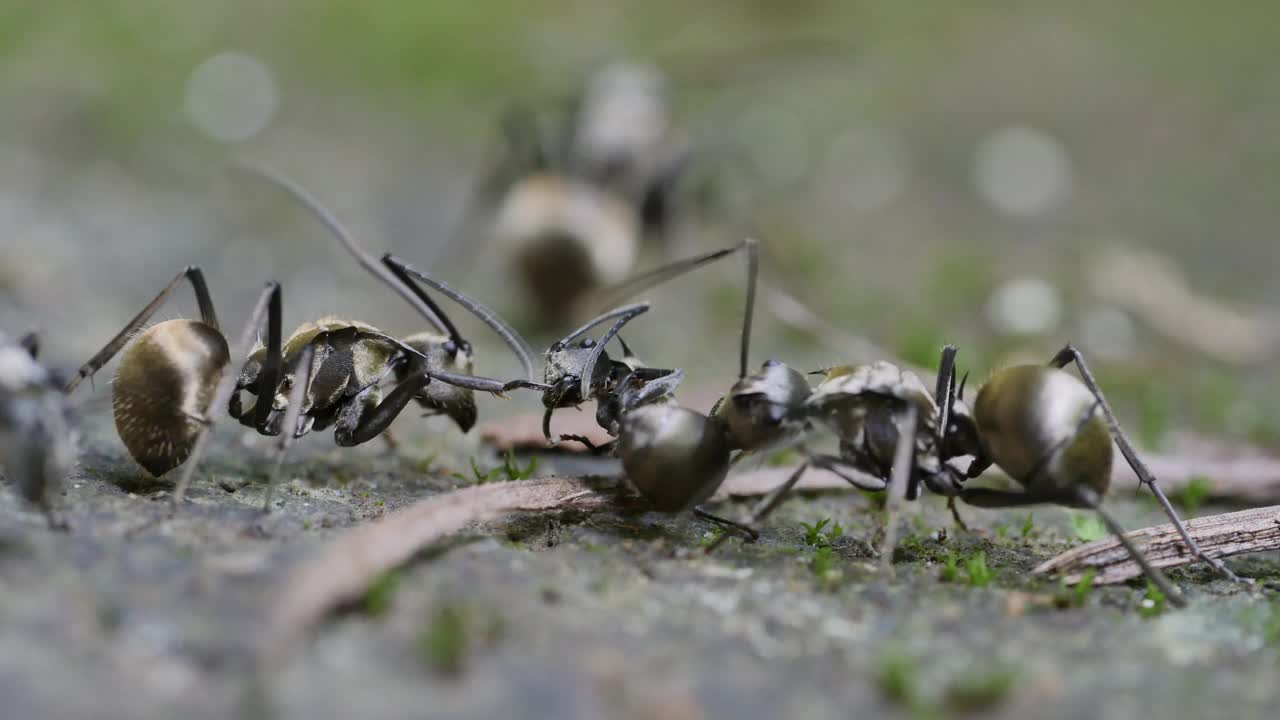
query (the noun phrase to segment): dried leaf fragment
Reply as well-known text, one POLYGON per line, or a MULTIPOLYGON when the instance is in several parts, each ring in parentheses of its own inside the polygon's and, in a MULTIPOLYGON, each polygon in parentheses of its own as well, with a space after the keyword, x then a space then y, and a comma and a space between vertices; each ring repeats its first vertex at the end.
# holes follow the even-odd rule
MULTIPOLYGON (((1241 511, 1197 518, 1186 522, 1188 532, 1208 556, 1222 558, 1249 553, 1280 550, 1280 506, 1268 506, 1241 511)), ((1064 575, 1068 583, 1077 583, 1088 568, 1098 571, 1092 582, 1096 585, 1120 583, 1141 576, 1141 571, 1113 536, 1074 548, 1043 563, 1033 571, 1039 574, 1055 573, 1064 575)), ((1182 566, 1197 562, 1187 551, 1177 532, 1171 524, 1162 524, 1126 533, 1142 549, 1153 566, 1163 569, 1182 566)))

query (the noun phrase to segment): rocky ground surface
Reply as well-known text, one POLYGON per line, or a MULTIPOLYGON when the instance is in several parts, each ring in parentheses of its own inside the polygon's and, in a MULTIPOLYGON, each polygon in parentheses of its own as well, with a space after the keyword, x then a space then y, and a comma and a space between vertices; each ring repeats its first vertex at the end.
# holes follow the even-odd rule
MULTIPOLYGON (((968 714, 1010 718, 1273 717, 1280 657, 1280 603, 1268 589, 1235 586, 1196 568, 1172 573, 1192 601, 1188 610, 1166 609, 1140 585, 1076 591, 1029 573, 1037 563, 1076 543, 1087 528, 1066 511, 1050 508, 1004 512, 969 510, 970 532, 954 527, 943 503, 930 499, 913 507, 892 578, 879 570, 871 548, 878 539, 880 511, 875 497, 843 491, 789 500, 768 524, 759 543, 728 542, 710 559, 699 552, 712 528, 689 517, 601 514, 529 515, 470 529, 380 580, 361 603, 321 625, 283 665, 264 677, 256 660, 285 573, 346 528, 474 480, 469 455, 485 470, 500 463, 482 449, 439 451, 411 441, 392 453, 377 444, 353 450, 335 449, 323 436, 306 439, 293 453, 270 515, 261 515, 267 446, 220 426, 217 446, 179 513, 168 515, 168 485, 142 479, 107 429, 89 435, 82 463, 60 499, 73 530, 56 534, 9 493, 0 494, 0 704, 7 718, 440 717, 479 718, 754 718, 935 717, 968 714)), ((1111 499, 1115 512, 1131 528, 1161 520, 1154 503, 1124 490, 1111 499)), ((1232 561, 1236 571, 1265 580, 1280 581, 1280 558, 1256 556, 1232 561)), ((608 465, 543 458, 538 473, 609 472, 608 465)), ((743 514, 746 503, 726 503, 721 512, 743 514)))

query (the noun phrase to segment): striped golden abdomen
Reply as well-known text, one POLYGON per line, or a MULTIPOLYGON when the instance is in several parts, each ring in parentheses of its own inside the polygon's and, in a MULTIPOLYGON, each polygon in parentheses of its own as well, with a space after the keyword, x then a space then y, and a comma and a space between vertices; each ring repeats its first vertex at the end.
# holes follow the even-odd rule
POLYGON ((170 320, 155 325, 140 333, 125 350, 113 382, 113 412, 118 433, 132 457, 151 475, 160 476, 182 463, 189 456, 200 428, 197 418, 204 417, 224 368, 229 361, 229 351, 225 340, 217 330, 202 322, 193 320, 170 320))
POLYGON ((992 461, 1017 481, 1039 494, 1044 493, 1074 497, 1074 489, 1085 485, 1104 495, 1109 485, 1112 460, 1112 440, 1095 397, 1081 381, 1065 371, 1047 366, 1021 365, 996 371, 979 392, 973 410, 984 449, 992 461))

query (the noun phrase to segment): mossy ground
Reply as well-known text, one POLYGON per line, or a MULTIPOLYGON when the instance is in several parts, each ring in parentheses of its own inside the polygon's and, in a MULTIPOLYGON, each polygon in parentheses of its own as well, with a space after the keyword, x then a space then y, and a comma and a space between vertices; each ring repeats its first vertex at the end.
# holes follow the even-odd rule
MULTIPOLYGON (((730 540, 710 559, 700 549, 711 528, 691 518, 652 514, 530 515, 470 530, 379 581, 367 601, 323 624, 268 687, 271 710, 284 718, 503 717, 935 717, 976 711, 994 717, 1269 717, 1280 660, 1280 603, 1265 592, 1231 585, 1197 568, 1173 573, 1192 601, 1187 611, 1143 612, 1144 587, 1135 585, 1066 593, 1054 580, 1030 576, 1032 566, 1079 540, 1068 512, 1050 508, 1004 512, 967 510, 970 532, 954 528, 944 504, 932 498, 909 508, 892 578, 881 571, 873 552, 882 518, 876 497, 841 492, 793 499, 783 505, 755 544, 730 540), (968 562, 983 552, 990 582, 975 583, 968 562), (803 526, 831 517, 820 538, 803 526), (958 572, 946 582, 947 557, 955 558, 958 572)), ((460 483, 446 472, 455 460, 414 461, 417 448, 337 450, 314 437, 295 452, 273 513, 261 516, 263 452, 239 448, 238 432, 224 429, 209 468, 176 518, 163 521, 167 491, 128 483, 137 473, 103 435, 61 498, 75 530, 57 535, 5 492, 0 506, 0 694, 11 717, 223 717, 242 710, 268 611, 285 572, 340 530, 460 483)), ((1123 491, 1111 500, 1116 513, 1131 527, 1160 520, 1154 505, 1123 491)), ((1262 555, 1232 563, 1240 573, 1280 580, 1280 561, 1262 555)), ((741 514, 745 503, 719 508, 741 514)))
MULTIPOLYGON (((1132 349, 1089 345, 1082 318, 1108 302, 1089 286, 1092 259, 1112 244, 1163 252, 1187 270, 1190 288, 1265 313, 1277 303, 1274 184, 1274 9, 1099 4, 1076 7, 889 3, 644 3, 556 1, 537 13, 512 12, 508 3, 252 3, 11 3, 0 15, 0 73, 0 156, 0 324, 11 334, 39 327, 51 365, 72 372, 187 263, 203 266, 228 332, 238 328, 265 279, 284 283, 287 329, 332 311, 402 335, 423 329, 421 317, 375 284, 288 201, 251 186, 228 188, 220 169, 228 153, 270 162, 314 189, 374 252, 395 251, 491 304, 525 333, 544 324, 566 332, 575 318, 533 318, 496 251, 479 243, 450 263, 435 263, 503 109, 515 100, 551 107, 602 62, 623 56, 655 61, 671 75, 679 127, 703 144, 739 146, 726 166, 703 169, 751 206, 748 217, 712 217, 698 248, 736 241, 740 226, 759 231, 767 280, 796 290, 836 327, 885 346, 885 354, 932 368, 942 342, 957 342, 975 383, 1012 357, 1048 359, 1067 339, 1081 342, 1119 415, 1147 450, 1171 427, 1276 445, 1274 361, 1235 366, 1182 346, 1136 317, 1132 349), (1063 146, 1075 178, 1066 204, 1041 217, 1005 217, 976 192, 972 160, 984 140, 1009 127, 1035 129, 1063 146), (281 108, 268 130, 250 142, 225 145, 207 138, 182 111, 193 69, 226 49, 258 57, 276 78, 281 108), (1063 293, 1062 321, 1038 336, 996 335, 983 309, 1004 281, 1030 274, 1063 293), (866 130, 886 139, 893 202, 851 213, 844 189, 880 177, 843 151, 866 130)), ((917 504, 889 579, 873 558, 881 517, 872 499, 850 492, 789 500, 753 545, 730 542, 711 560, 698 553, 708 526, 683 516, 528 516, 472 530, 380 581, 372 598, 321 627, 270 688, 282 718, 513 717, 929 717, 968 711, 1004 717, 1125 718, 1274 717, 1280 609, 1267 593, 1227 584, 1198 569, 1174 572, 1192 607, 1147 618, 1142 585, 1065 594, 1029 569, 1076 541, 1067 512, 1039 508, 1025 537, 1026 512, 968 511, 973 532, 957 531, 941 502, 917 504), (804 527, 829 517, 845 529, 826 549, 807 544, 804 527)), ((223 718, 238 708, 283 573, 343 529, 455 486, 476 448, 446 433, 441 447, 335 449, 324 436, 300 443, 271 516, 259 514, 267 455, 228 427, 179 516, 162 522, 168 484, 141 480, 106 426, 106 372, 75 399, 91 427, 81 466, 61 497, 75 532, 56 535, 8 492, 0 492, 0 717, 223 718)), ((628 327, 627 340, 649 359, 721 388, 734 370, 742 276, 736 265, 661 289, 649 318, 628 327)), ((761 302, 751 358, 777 357, 804 369, 865 359, 781 325, 761 302)), ((477 345, 477 372, 499 376, 516 370, 495 341, 464 320, 477 345)), ((1161 520, 1152 503, 1121 491, 1110 502, 1128 527, 1161 520)), ((1276 580, 1280 561, 1264 556, 1233 561, 1238 572, 1276 580)), ((156 319, 196 312, 185 292, 156 319)), ((592 467, 548 459, 541 470, 576 473, 592 467)), ((482 418, 513 412, 486 399, 482 418)))

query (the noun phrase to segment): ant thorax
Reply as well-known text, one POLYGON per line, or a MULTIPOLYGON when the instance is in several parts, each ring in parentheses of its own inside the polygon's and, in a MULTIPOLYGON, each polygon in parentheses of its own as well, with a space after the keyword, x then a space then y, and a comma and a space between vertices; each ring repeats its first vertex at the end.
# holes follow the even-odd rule
POLYGON ((877 362, 869 365, 832 367, 825 371, 825 377, 814 390, 806 405, 814 418, 829 428, 845 444, 870 457, 880 467, 891 465, 899 434, 898 427, 910 405, 916 406, 918 421, 917 444, 922 446, 916 454, 922 459, 932 454, 934 426, 937 420, 938 408, 927 388, 916 374, 887 362, 877 362))
POLYGON ((806 426, 803 408, 812 390, 802 374, 778 361, 771 360, 765 362, 760 370, 739 380, 713 409, 712 414, 726 425, 736 448, 761 451, 789 445, 802 434, 806 426))

